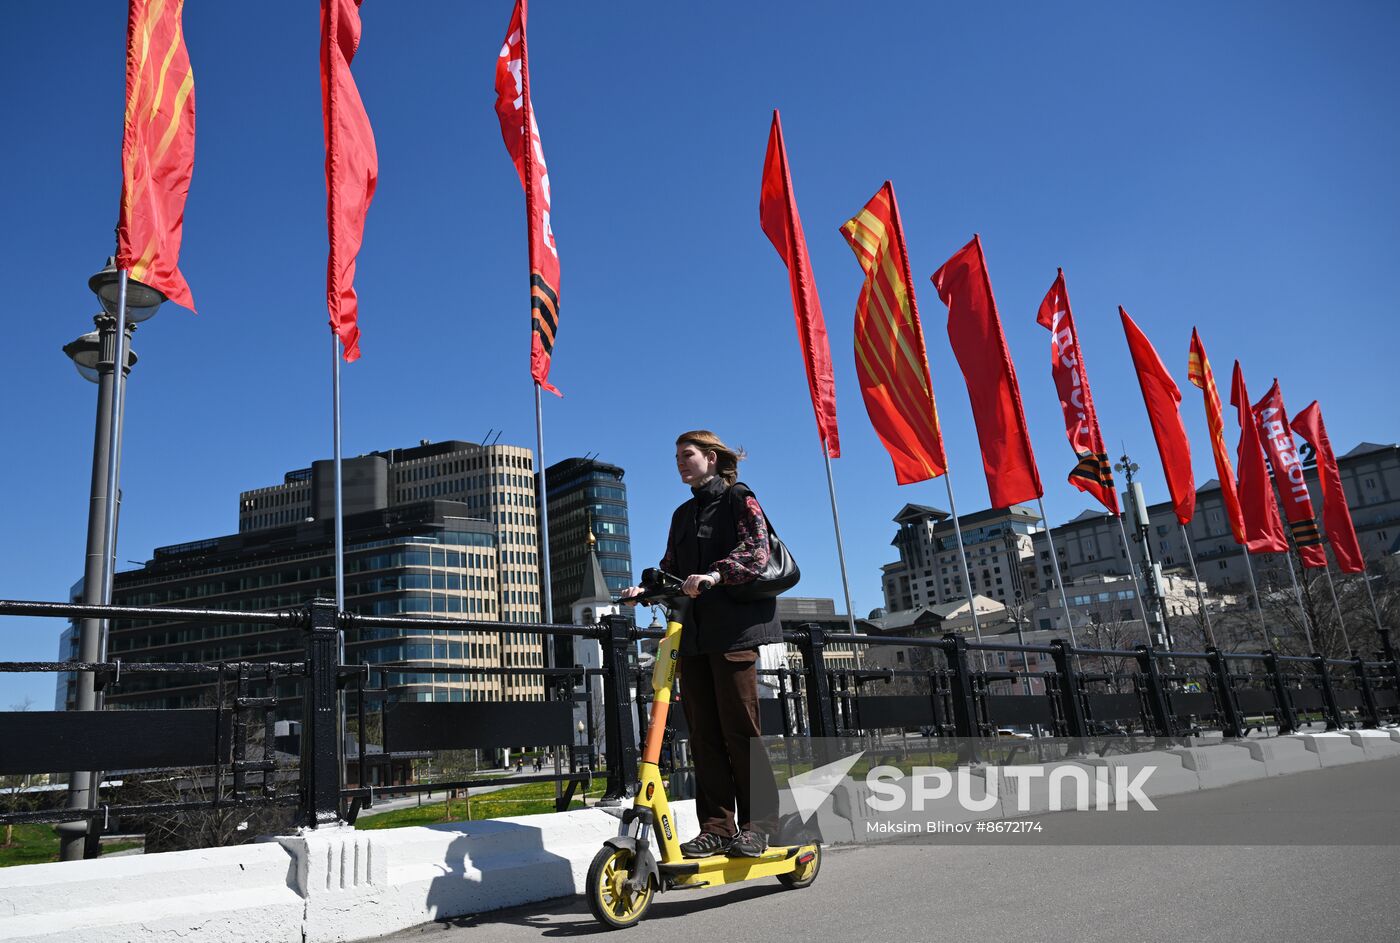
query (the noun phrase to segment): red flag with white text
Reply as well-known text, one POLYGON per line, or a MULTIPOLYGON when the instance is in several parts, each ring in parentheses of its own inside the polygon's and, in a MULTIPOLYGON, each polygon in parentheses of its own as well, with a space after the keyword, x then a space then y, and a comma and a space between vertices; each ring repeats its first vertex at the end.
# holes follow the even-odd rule
POLYGON ((356 259, 362 244, 366 216, 377 186, 377 152, 372 129, 350 69, 361 37, 360 0, 322 0, 322 37, 321 60, 327 186, 329 251, 327 273, 327 300, 331 326, 340 338, 346 363, 359 358, 358 300, 354 287, 356 259))
POLYGON ((1016 375, 998 314, 979 236, 975 235, 972 241, 956 252, 931 278, 949 313, 947 332, 966 382, 982 454, 991 506, 1005 507, 1042 496, 1043 491, 1030 442, 1016 375))
POLYGON ((538 127, 531 102, 526 31, 528 17, 527 0, 517 0, 497 62, 495 84, 497 94, 496 109, 504 141, 525 191, 529 254, 531 313, 531 345, 530 366, 532 379, 547 391, 561 395, 548 379, 558 326, 560 269, 557 247, 552 229, 550 183, 538 127))
POLYGON ((1321 486, 1324 524, 1327 538, 1340 569, 1345 573, 1363 573, 1366 568, 1342 483, 1335 455, 1325 428, 1317 401, 1314 401, 1292 420, 1291 427, 1313 447, 1321 486))
POLYGON ((1253 408, 1263 442, 1271 463, 1279 500, 1303 565, 1309 568, 1326 568, 1327 561, 1305 477, 1301 458, 1298 454, 1279 385, 1276 378, 1269 391, 1253 408))
POLYGON ((833 371, 826 328, 792 184, 778 111, 775 108, 764 162, 759 211, 761 227, 787 265, 797 329, 820 439, 828 457, 840 456, 833 371))
POLYGON ((1037 323, 1051 331, 1051 355, 1052 373, 1065 421, 1067 438, 1079 461, 1068 477, 1068 482, 1080 491, 1090 494, 1116 516, 1120 510, 1112 472, 1089 387, 1082 351, 1078 340, 1063 273, 1062 268, 1038 309, 1037 323))

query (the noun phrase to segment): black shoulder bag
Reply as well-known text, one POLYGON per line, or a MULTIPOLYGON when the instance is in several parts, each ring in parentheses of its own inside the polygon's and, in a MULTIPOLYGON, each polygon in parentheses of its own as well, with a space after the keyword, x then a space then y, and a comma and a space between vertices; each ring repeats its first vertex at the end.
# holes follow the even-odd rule
MULTIPOLYGON (((776 597, 796 585, 800 579, 800 570, 792 554, 778 536, 764 511, 764 519, 767 527, 770 555, 766 566, 758 578, 750 582, 731 584, 722 584, 732 598, 741 601, 759 600, 776 597)), ((731 508, 736 517, 736 523, 748 496, 754 492, 741 482, 736 482, 730 489, 731 508)))

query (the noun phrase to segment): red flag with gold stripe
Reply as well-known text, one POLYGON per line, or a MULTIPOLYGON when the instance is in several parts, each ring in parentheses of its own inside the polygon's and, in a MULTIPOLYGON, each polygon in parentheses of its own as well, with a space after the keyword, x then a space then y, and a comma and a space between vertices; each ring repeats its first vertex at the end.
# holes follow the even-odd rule
POLYGON ((182 22, 183 0, 129 0, 126 70, 126 102, 122 153, 123 181, 117 233, 116 268, 127 270, 131 279, 156 289, 180 306, 195 310, 190 289, 178 266, 185 203, 192 175, 195 139, 194 78, 183 35, 182 22))
POLYGON ((1279 501, 1303 566, 1309 568, 1327 568, 1327 560, 1306 481, 1301 458, 1298 453, 1279 384, 1276 378, 1269 391, 1253 408, 1261 439, 1271 463, 1279 501))
POLYGON ((1218 480, 1220 484, 1225 512, 1235 542, 1242 547, 1247 546, 1246 529, 1235 476, 1224 437, 1223 408, 1211 366, 1197 331, 1193 327, 1188 366, 1188 380, 1202 391, 1218 480))
POLYGON ((874 428, 891 457, 899 485, 913 483, 943 475, 946 463, 924 342, 893 185, 887 180, 861 211, 840 228, 866 275, 857 304, 854 335, 857 373, 867 411, 874 428))

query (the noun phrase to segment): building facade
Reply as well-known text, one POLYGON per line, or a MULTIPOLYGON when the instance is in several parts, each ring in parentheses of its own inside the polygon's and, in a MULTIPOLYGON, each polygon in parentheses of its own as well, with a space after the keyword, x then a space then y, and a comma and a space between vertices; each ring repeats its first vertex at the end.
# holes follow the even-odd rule
MULTIPOLYGON (((1374 566, 1400 552, 1400 446, 1363 443, 1338 458, 1339 471, 1361 548, 1368 565, 1374 566)), ((1235 543, 1226 516, 1220 483, 1212 478, 1197 490, 1195 513, 1187 531, 1202 581, 1218 592, 1242 594, 1249 593, 1249 573, 1242 549, 1235 543)), ((1096 575, 1126 576, 1131 573, 1116 519, 1104 512, 1088 510, 1070 522, 1054 527, 1053 534, 1065 580, 1069 582, 1096 575)), ((1169 501, 1148 506, 1148 534, 1154 559, 1168 571, 1187 573, 1191 567, 1185 540, 1169 501)), ((1292 585, 1285 556, 1281 554, 1259 554, 1250 559, 1261 591, 1276 591, 1292 585)), ((1034 537, 1038 576, 1048 587, 1051 567, 1048 543, 1043 532, 1034 537)), ((1321 492, 1314 461, 1305 463, 1305 474, 1319 526, 1323 531, 1321 492)), ((1133 565, 1140 566, 1140 548, 1133 542, 1133 565)))
POLYGON ((570 621, 573 598, 581 581, 588 577, 591 566, 589 559, 590 535, 594 554, 608 588, 614 596, 633 583, 627 497, 623 468, 593 459, 569 458, 550 466, 546 471, 552 595, 553 606, 552 621, 566 623, 570 621))
MULTIPOLYGON (((898 549, 900 559, 881 568, 886 611, 893 612, 967 599, 969 589, 964 583, 954 523, 947 512, 928 506, 907 504, 894 519, 899 528, 891 544, 898 549)), ((957 523, 961 527, 971 592, 1005 604, 1029 595, 1036 587, 1026 585, 1027 564, 1032 552, 1032 537, 1039 529, 1040 516, 1022 505, 1010 508, 992 509, 961 516, 957 523)))

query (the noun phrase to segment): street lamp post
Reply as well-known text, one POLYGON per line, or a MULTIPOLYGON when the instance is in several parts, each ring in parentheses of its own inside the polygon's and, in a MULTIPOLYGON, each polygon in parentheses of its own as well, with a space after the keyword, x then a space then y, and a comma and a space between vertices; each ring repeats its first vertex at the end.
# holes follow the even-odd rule
MULTIPOLYGON (((136 324, 153 316, 165 298, 159 291, 132 280, 109 259, 105 267, 88 281, 105 310, 93 319, 97 329, 63 347, 82 377, 98 384, 98 392, 82 602, 86 605, 105 605, 111 602, 115 563, 115 542, 125 378, 137 359, 128 342, 136 324), (119 361, 124 367, 119 371, 114 368, 119 361)), ((90 663, 106 660, 108 625, 104 619, 82 619, 79 625, 79 662, 90 663)), ((101 772, 88 771, 71 774, 66 808, 91 809, 96 807, 101 772)), ((89 824, 82 820, 60 824, 60 860, 82 859, 89 824)), ((92 672, 76 672, 75 710, 83 711, 101 709, 92 672)))

